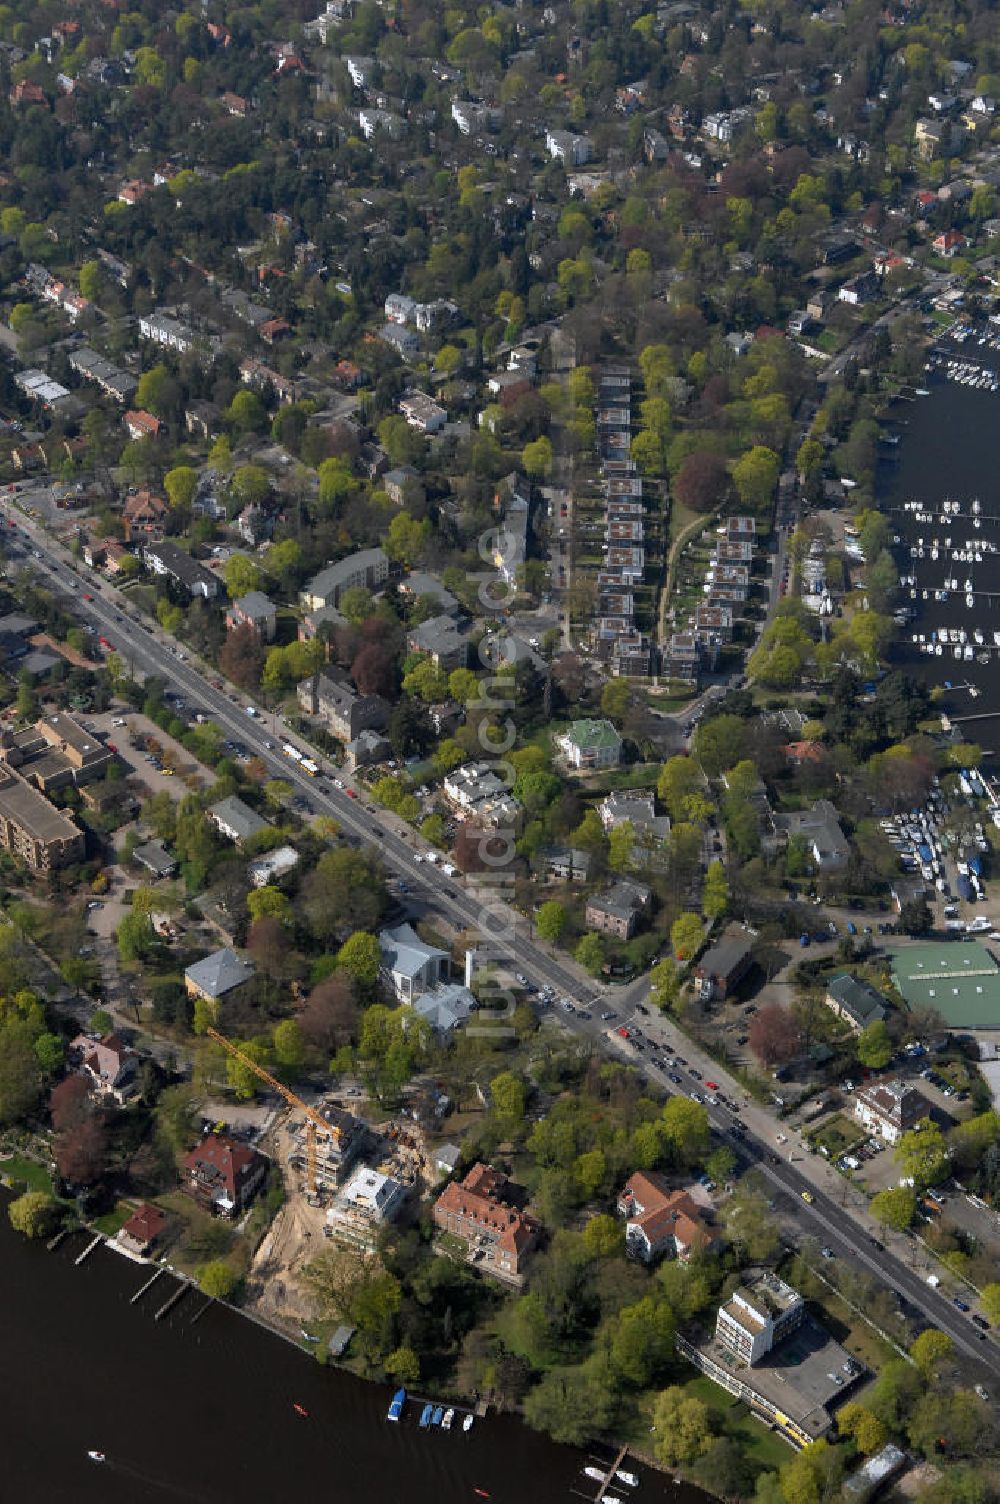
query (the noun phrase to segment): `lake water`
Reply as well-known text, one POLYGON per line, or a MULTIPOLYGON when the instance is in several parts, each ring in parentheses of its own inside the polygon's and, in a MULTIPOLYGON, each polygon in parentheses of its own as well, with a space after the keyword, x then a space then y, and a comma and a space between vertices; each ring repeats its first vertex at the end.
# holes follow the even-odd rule
MULTIPOLYGON (((475 1504, 482 1488, 496 1504, 539 1504, 593 1497, 596 1488, 581 1473, 588 1456, 554 1444, 508 1415, 477 1420, 471 1433, 420 1432, 413 1405, 399 1426, 384 1421, 391 1391, 318 1365, 301 1351, 232 1311, 216 1306, 191 1325, 204 1300, 191 1290, 159 1324, 152 1317, 176 1286, 167 1274, 134 1306, 129 1300, 150 1277, 150 1270, 100 1247, 79 1267, 73 1262, 87 1243, 74 1234, 52 1252, 13 1233, 0 1196, 0 1275, 5 1293, 3 1323, 3 1498, 34 1504, 191 1501, 195 1504, 269 1504, 307 1497, 335 1504, 475 1504), (87 1460, 87 1449, 103 1450, 109 1459, 103 1467, 87 1460), (306 1407, 308 1419, 294 1413, 293 1401, 306 1407)), ((708 1504, 708 1496, 630 1463, 643 1477, 636 1504, 708 1504)))
MULTIPOLYGON (((951 684, 939 708, 956 717, 1000 712, 1000 649, 993 637, 1000 629, 1000 471, 996 463, 995 436, 1000 424, 1000 394, 962 386, 936 370, 924 377, 931 395, 894 404, 888 429, 902 440, 895 449, 881 448, 886 458, 879 468, 879 500, 902 544, 895 550, 900 574, 916 578, 900 590, 900 603, 917 611, 917 618, 903 630, 894 658, 929 686, 951 684), (911 641, 914 633, 929 639, 943 628, 951 635, 964 629, 972 657, 952 641, 940 643, 942 653, 931 656, 911 641), (907 502, 920 502, 923 515, 901 510, 907 502), (958 504, 958 515, 945 510, 945 501, 958 504), (972 507, 979 500, 978 528, 972 507), (934 596, 946 591, 946 600, 934 596)), ((1000 368, 1000 354, 971 340, 961 347, 945 341, 941 346, 952 358, 995 371, 1000 368)), ((1000 748, 1000 721, 992 719, 966 726, 967 739, 1000 748)))

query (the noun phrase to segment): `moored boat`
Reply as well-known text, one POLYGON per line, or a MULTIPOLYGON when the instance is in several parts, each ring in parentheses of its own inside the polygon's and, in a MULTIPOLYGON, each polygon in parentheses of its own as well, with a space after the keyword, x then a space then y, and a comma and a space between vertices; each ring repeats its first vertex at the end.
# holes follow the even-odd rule
POLYGON ((419 1427, 425 1429, 429 1427, 434 1408, 432 1403, 428 1402, 423 1407, 419 1420, 419 1427))
POLYGON ((406 1392, 405 1388, 400 1388, 395 1393, 391 1402, 387 1415, 387 1421, 397 1422, 400 1420, 406 1399, 406 1392))
POLYGON ((445 1412, 442 1419, 442 1430, 450 1430, 453 1422, 455 1413, 454 1408, 449 1407, 445 1412))
POLYGON ((471 1412, 465 1416, 463 1423, 463 1431, 467 1432, 471 1431, 474 1423, 474 1416, 471 1412))

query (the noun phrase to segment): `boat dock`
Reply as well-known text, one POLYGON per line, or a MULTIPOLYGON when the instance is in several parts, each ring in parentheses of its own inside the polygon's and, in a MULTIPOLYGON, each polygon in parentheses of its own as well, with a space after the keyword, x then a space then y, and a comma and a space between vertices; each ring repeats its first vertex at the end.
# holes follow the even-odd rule
POLYGON ((165 1303, 155 1312, 154 1321, 158 1322, 180 1301, 187 1292, 189 1285, 185 1282, 180 1284, 176 1290, 170 1295, 165 1303))
POLYGON ((82 1252, 74 1261, 74 1265, 80 1265, 86 1260, 99 1244, 104 1241, 103 1235, 97 1234, 82 1252))
POLYGON ((64 1227, 51 1238, 47 1242, 46 1246, 48 1251, 54 1251, 66 1237, 71 1229, 64 1227))
MULTIPOLYGON (((623 1463, 629 1451, 628 1444, 622 1444, 613 1462, 609 1463, 602 1459, 591 1454, 592 1462, 597 1465, 592 1471, 600 1470, 604 1475, 592 1500, 592 1504, 600 1504, 619 1481, 616 1477, 616 1473, 623 1463)), ((570 1491, 579 1497, 591 1501, 591 1496, 582 1492, 578 1487, 572 1487, 570 1491)), ((624 1492, 630 1492, 626 1487, 624 1492)), ((618 1498, 617 1494, 612 1496, 618 1498)))
POLYGON ((157 1281, 164 1273, 163 1267, 157 1269, 149 1280, 131 1297, 130 1304, 135 1305, 141 1298, 157 1281))

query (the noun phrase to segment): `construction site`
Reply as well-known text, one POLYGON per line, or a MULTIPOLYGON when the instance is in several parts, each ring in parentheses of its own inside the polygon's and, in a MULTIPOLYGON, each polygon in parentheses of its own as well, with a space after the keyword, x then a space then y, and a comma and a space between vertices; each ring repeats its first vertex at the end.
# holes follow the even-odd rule
POLYGON ((380 1226, 403 1221, 415 1213, 423 1194, 437 1178, 420 1129, 415 1123, 365 1122, 352 1112, 350 1091, 330 1095, 311 1105, 214 1029, 208 1029, 209 1036, 285 1102, 287 1111, 278 1115, 260 1145, 281 1168, 287 1196, 259 1246, 247 1276, 249 1304, 264 1318, 298 1330, 313 1317, 311 1298, 300 1273, 328 1240, 361 1250, 373 1247, 380 1226))

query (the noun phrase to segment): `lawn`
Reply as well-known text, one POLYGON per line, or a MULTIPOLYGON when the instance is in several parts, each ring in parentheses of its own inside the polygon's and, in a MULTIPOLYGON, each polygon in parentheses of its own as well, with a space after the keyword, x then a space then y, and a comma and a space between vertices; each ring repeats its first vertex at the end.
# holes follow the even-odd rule
POLYGON ((864 1139, 865 1135, 857 1124, 838 1113, 807 1134, 808 1141, 818 1149, 824 1145, 833 1161, 849 1151, 852 1147, 864 1139))
POLYGON ((94 1224, 95 1229, 108 1237, 114 1237, 131 1215, 133 1208, 125 1202, 118 1202, 113 1209, 96 1220, 94 1224))
POLYGON ((734 1397, 702 1374, 689 1380, 683 1387, 686 1393, 701 1400, 709 1407, 713 1428, 734 1437, 738 1441, 745 1456, 762 1469, 774 1470, 788 1462, 794 1454, 792 1448, 762 1422, 752 1415, 744 1402, 734 1397))
POLYGON ((51 1194, 53 1190, 52 1180, 47 1170, 34 1161, 20 1156, 16 1156, 0 1162, 0 1175, 6 1176, 13 1182, 26 1184, 29 1189, 51 1194))

